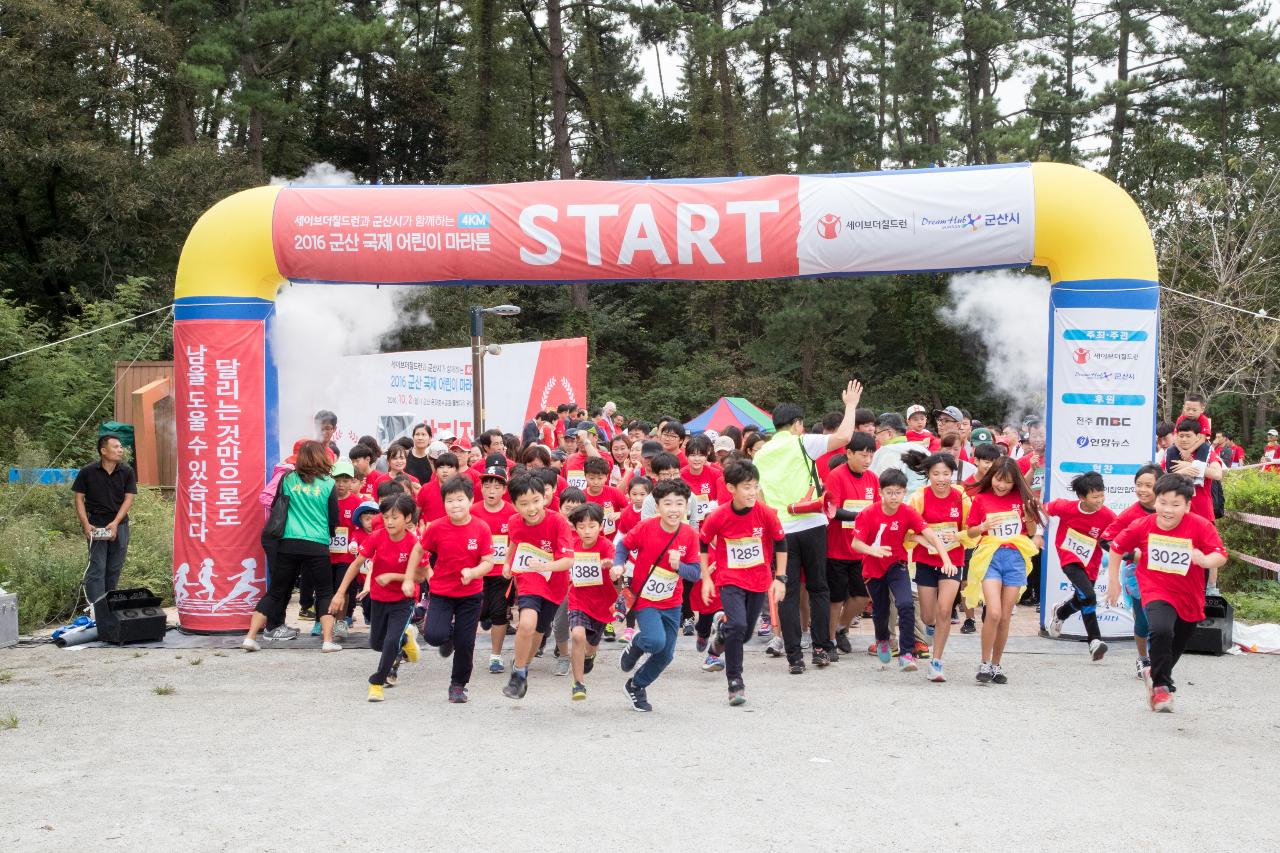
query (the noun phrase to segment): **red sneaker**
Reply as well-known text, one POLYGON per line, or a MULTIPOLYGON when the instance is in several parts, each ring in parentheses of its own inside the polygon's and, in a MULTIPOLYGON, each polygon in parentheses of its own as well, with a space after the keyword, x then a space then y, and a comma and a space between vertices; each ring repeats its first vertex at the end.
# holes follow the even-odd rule
POLYGON ((1150 704, 1152 711, 1156 712, 1171 713, 1173 710, 1173 699, 1168 689, 1162 686, 1157 686, 1152 689, 1150 696, 1150 704))

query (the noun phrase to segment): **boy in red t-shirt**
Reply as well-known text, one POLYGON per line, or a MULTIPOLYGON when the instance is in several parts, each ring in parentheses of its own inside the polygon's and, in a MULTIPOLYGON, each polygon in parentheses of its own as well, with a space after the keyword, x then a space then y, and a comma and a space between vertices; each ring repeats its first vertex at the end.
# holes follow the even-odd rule
POLYGON ((1042 508, 1046 516, 1059 518, 1054 542, 1063 573, 1076 589, 1071 598, 1056 605, 1047 628, 1050 637, 1056 638, 1061 635, 1063 622, 1073 614, 1079 612, 1087 634, 1091 659, 1096 662, 1102 659, 1109 647, 1101 638, 1096 612, 1097 599, 1094 585, 1099 572, 1102 551, 1099 544, 1102 534, 1115 520, 1116 514, 1105 506, 1106 491, 1102 474, 1089 472, 1074 478, 1070 485, 1078 500, 1055 499, 1042 508))
MULTIPOLYGON (((616 524, 615 542, 624 537, 642 520, 642 509, 653 488, 653 480, 639 473, 628 482, 627 489, 628 506, 621 513, 616 524)), ((625 596, 620 596, 618 600, 620 617, 626 619, 622 637, 623 642, 630 642, 635 632, 635 615, 634 608, 628 609, 625 596)), ((633 576, 634 566, 634 552, 628 558, 623 568, 625 582, 629 582, 633 576)))
POLYGON ((447 697, 450 703, 460 704, 468 701, 467 688, 473 669, 474 650, 483 597, 483 580, 493 567, 492 535, 488 525, 471 514, 473 490, 470 478, 455 475, 442 486, 442 496, 447 517, 430 523, 410 562, 410 571, 415 572, 424 555, 432 556, 428 572, 429 592, 424 638, 427 645, 437 647, 442 657, 454 657, 447 697))
POLYGON ((724 658, 730 706, 740 706, 746 702, 743 678, 743 646, 766 603, 766 595, 771 586, 776 600, 786 594, 786 538, 776 512, 759 499, 759 470, 749 461, 736 461, 725 466, 724 477, 730 501, 714 510, 701 524, 701 592, 705 599, 718 592, 725 618, 718 626, 718 635, 712 644, 711 655, 724 658))
POLYGON ((521 474, 508 481, 508 495, 516 510, 509 521, 508 558, 502 575, 507 578, 515 578, 519 616, 511 677, 503 692, 508 698, 521 699, 527 692, 528 666, 566 596, 573 559, 572 528, 559 513, 548 511, 542 481, 528 474, 521 474))
POLYGON ((607 484, 610 471, 607 462, 601 458, 588 458, 584 464, 585 485, 583 491, 587 502, 599 505, 602 509, 603 519, 602 535, 610 538, 615 534, 617 520, 628 504, 624 494, 616 488, 607 484))
POLYGON ((888 626, 889 597, 891 592, 898 611, 901 654, 899 658, 900 671, 917 671, 915 656, 908 650, 915 648, 915 609, 906 562, 905 538, 908 533, 913 533, 940 554, 943 570, 954 569, 945 546, 915 509, 904 505, 907 483, 905 475, 898 469, 887 469, 879 475, 880 502, 861 511, 855 522, 852 550, 863 555, 863 574, 872 602, 878 656, 881 663, 888 664, 892 659, 888 626))
POLYGON ((372 598, 370 636, 370 647, 381 652, 377 670, 369 678, 368 701, 379 702, 384 700, 384 685, 396 683, 388 680, 403 646, 407 659, 412 662, 418 659, 417 646, 410 633, 408 623, 419 594, 418 584, 425 578, 425 568, 409 571, 410 556, 419 548, 418 538, 410 529, 416 511, 413 499, 405 493, 384 499, 380 505, 384 526, 365 541, 358 556, 350 565, 330 605, 330 612, 335 615, 345 611, 345 596, 364 563, 368 560, 373 564, 365 579, 363 593, 372 598))
POLYGON ((570 587, 568 595, 568 621, 571 638, 571 662, 574 681, 571 690, 572 700, 586 700, 585 675, 593 670, 598 647, 604 636, 605 627, 612 623, 616 593, 615 582, 622 574, 622 566, 613 564, 614 549, 611 541, 602 533, 605 514, 598 503, 584 503, 572 510, 568 519, 575 531, 573 563, 570 572, 570 587))
POLYGON ((724 479, 720 471, 709 463, 713 450, 712 442, 704 435, 697 435, 689 438, 684 448, 689 462, 680 469, 680 476, 691 488, 690 520, 696 530, 706 517, 727 499, 724 479))
POLYGON ((488 621, 491 641, 488 671, 494 674, 505 672, 502 653, 511 608, 515 603, 513 582, 502 576, 507 557, 509 522, 515 511, 514 507, 507 499, 507 470, 505 465, 491 465, 480 475, 480 491, 483 499, 480 504, 473 504, 471 514, 487 524, 491 532, 493 551, 493 567, 483 581, 483 601, 481 613, 481 625, 488 621))
POLYGON ((1155 513, 1134 522, 1112 541, 1109 554, 1107 600, 1110 606, 1116 607, 1122 587, 1119 575, 1122 556, 1137 549, 1139 555, 1136 572, 1149 627, 1148 645, 1151 662, 1148 679, 1151 710, 1171 713, 1173 685, 1172 672, 1198 622, 1204 618, 1205 570, 1216 570, 1227 561, 1227 552, 1213 524, 1190 511, 1195 489, 1185 477, 1165 473, 1155 484, 1155 513))
POLYGON ((652 711, 646 691, 672 660, 680 624, 683 581, 694 582, 701 577, 698 536, 686 521, 690 492, 688 485, 678 478, 657 482, 652 493, 659 516, 643 521, 616 542, 614 562, 625 562, 629 551, 635 551, 635 571, 631 586, 636 595, 634 607, 639 631, 621 654, 620 666, 623 672, 630 673, 645 653, 649 659, 623 686, 633 706, 637 711, 652 711))
POLYGON ((825 507, 829 520, 827 527, 827 575, 831 604, 831 622, 836 632, 835 642, 839 653, 852 654, 852 647, 847 630, 864 612, 869 597, 862 573, 862 564, 851 549, 854 524, 859 513, 879 500, 879 478, 869 469, 876 447, 874 436, 856 431, 841 456, 832 458, 833 465, 826 477, 825 507))
MULTIPOLYGON (((354 558, 354 552, 351 548, 354 529, 352 517, 354 511, 363 501, 363 497, 356 492, 356 481, 354 477, 354 469, 349 460, 339 460, 333 467, 331 474, 335 482, 334 490, 338 505, 338 521, 331 536, 329 550, 335 590, 354 558)), ((350 613, 338 614, 334 631, 337 638, 347 638, 350 624, 350 613)))

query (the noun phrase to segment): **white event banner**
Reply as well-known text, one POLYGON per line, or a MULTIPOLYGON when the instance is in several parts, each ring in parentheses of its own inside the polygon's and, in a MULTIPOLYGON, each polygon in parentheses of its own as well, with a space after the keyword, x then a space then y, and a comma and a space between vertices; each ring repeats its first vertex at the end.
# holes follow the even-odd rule
POLYGON ((1034 193, 1031 169, 1023 163, 1005 167, 959 168, 856 175, 800 176, 799 183, 800 230, 797 245, 800 275, 822 275, 834 271, 858 273, 906 272, 1024 266, 1032 261, 1034 246, 1034 193))
MULTIPOLYGON (((1095 470, 1104 477, 1107 506, 1118 514, 1135 501, 1134 474, 1152 458, 1155 423, 1155 378, 1157 366, 1158 312, 1144 309, 1065 307, 1052 303, 1056 295, 1051 295, 1052 328, 1050 398, 1051 444, 1046 499, 1075 499, 1069 484, 1077 475, 1095 470)), ((1055 548, 1057 519, 1050 521, 1042 563, 1045 595, 1042 608, 1042 625, 1049 621, 1049 607, 1073 595, 1075 590, 1062 572, 1055 548)), ((1133 636, 1133 614, 1123 602, 1115 608, 1106 607, 1107 574, 1105 553, 1096 588, 1100 629, 1105 639, 1133 636)), ((1082 637, 1086 634, 1078 613, 1064 623, 1064 635, 1082 637)))

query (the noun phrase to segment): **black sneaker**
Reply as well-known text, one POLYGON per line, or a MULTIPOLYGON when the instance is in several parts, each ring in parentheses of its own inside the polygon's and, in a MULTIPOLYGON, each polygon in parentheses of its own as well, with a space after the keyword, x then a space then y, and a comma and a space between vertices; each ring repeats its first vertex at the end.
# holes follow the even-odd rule
POLYGON ((462 685, 450 684, 448 691, 448 702, 456 704, 462 704, 468 702, 468 693, 466 687, 462 685))
POLYGON ((806 668, 803 660, 793 662, 789 664, 789 674, 796 675, 803 674, 806 668))
POLYGON ((848 637, 848 633, 847 629, 842 629, 837 632, 835 642, 839 652, 845 654, 852 654, 853 649, 850 641, 848 637))
POLYGON ((517 634, 517 630, 515 626, 509 623, 506 627, 505 636, 514 636, 517 634))
POLYGON ((628 679, 624 685, 624 689, 631 702, 634 710, 648 712, 653 710, 652 706, 647 700, 646 692, 644 688, 634 685, 633 680, 628 679))
POLYGON ((976 631, 976 625, 974 619, 967 617, 966 616, 960 629, 960 634, 974 634, 976 631))
POLYGON ((620 656, 620 667, 623 672, 629 672, 634 669, 642 653, 636 645, 632 642, 627 644, 620 656))
POLYGON ((999 664, 992 664, 992 682, 998 685, 1003 685, 1008 683, 1008 679, 999 664))
POLYGON ((312 607, 307 607, 300 610, 298 617, 301 620, 313 621, 317 619, 316 610, 312 607))
POLYGON ((832 646, 832 648, 825 650, 831 664, 839 661, 840 655, 838 648, 832 646))
POLYGON ((595 655, 591 655, 584 658, 584 675, 592 672, 596 657, 595 655))
POLYGON ((729 693, 729 704, 732 706, 740 706, 746 702, 745 693, 745 687, 741 678, 730 680, 728 687, 729 693))
POLYGON ((454 649, 454 644, 451 638, 444 642, 439 646, 438 650, 441 657, 446 658, 450 657, 453 653, 454 649))
POLYGON ((689 618, 684 620, 682 627, 682 634, 685 636, 692 636, 695 632, 695 622, 693 618, 689 618))
POLYGON ((814 649, 812 656, 812 662, 816 667, 821 668, 828 666, 831 662, 830 657, 826 650, 820 649, 814 649))
POLYGON ((518 699, 522 698, 526 695, 527 689, 527 677, 523 677, 513 670, 508 683, 503 689, 503 694, 509 698, 518 699))
POLYGON ((709 643, 709 638, 698 636, 695 645, 697 653, 702 653, 706 651, 709 643))

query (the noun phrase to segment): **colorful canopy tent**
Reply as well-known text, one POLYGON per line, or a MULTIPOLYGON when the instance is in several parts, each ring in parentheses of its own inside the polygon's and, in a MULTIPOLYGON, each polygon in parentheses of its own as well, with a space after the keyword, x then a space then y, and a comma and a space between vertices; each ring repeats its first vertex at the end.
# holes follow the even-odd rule
POLYGON ((766 433, 773 433, 774 429, 770 414, 757 407, 748 400, 741 397, 721 397, 718 401, 698 416, 684 425, 691 432, 702 432, 710 429, 722 433, 725 428, 732 425, 741 428, 751 425, 757 426, 766 433))

